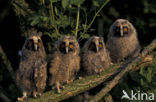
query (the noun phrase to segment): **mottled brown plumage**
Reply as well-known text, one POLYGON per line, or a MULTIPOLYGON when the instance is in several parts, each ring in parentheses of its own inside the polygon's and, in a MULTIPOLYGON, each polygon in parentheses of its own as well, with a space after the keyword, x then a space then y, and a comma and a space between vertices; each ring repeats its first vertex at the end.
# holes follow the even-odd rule
POLYGON ((106 46, 108 49, 113 62, 115 63, 123 60, 126 58, 130 58, 135 57, 139 54, 140 50, 139 40, 138 42, 138 40, 136 31, 132 24, 127 20, 123 19, 118 19, 111 25, 108 35, 108 39, 106 45, 106 46))
POLYGON ((57 42, 54 49, 53 50, 52 57, 48 64, 49 66, 50 79, 49 82, 50 86, 55 86, 55 87, 57 90, 57 92, 60 92, 60 88, 62 88, 62 85, 69 82, 74 80, 74 78, 80 67, 80 63, 79 50, 79 45, 75 38, 72 36, 65 36, 58 41, 57 42))
POLYGON ((17 72, 17 84, 21 90, 23 94, 23 97, 18 99, 20 100, 24 99, 30 96, 37 97, 41 96, 41 94, 44 90, 46 85, 47 73, 46 64, 47 66, 46 60, 45 62, 46 56, 45 51, 41 38, 41 33, 39 33, 33 32, 29 38, 27 39, 26 40, 24 45, 22 49, 22 54, 20 62, 18 71, 17 72))
POLYGON ((102 37, 94 36, 90 38, 84 45, 82 51, 82 55, 81 57, 83 72, 85 75, 90 75, 99 73, 105 70, 109 67, 110 63, 110 59, 109 54, 106 49, 105 46, 104 42, 102 37))

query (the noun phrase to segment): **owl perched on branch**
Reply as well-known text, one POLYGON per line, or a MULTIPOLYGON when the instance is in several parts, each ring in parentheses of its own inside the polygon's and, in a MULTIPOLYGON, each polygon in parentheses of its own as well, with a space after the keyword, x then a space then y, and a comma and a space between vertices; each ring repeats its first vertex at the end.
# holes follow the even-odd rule
POLYGON ((17 72, 17 84, 21 90, 23 94, 23 96, 22 98, 18 98, 19 101, 25 99, 30 96, 36 97, 40 97, 45 88, 46 84, 47 74, 46 64, 47 66, 46 59, 46 55, 45 51, 41 38, 41 33, 39 32, 40 33, 33 32, 30 37, 27 38, 24 45, 22 49, 22 55, 20 61, 19 68, 17 72))
POLYGON ((138 55, 140 52, 140 45, 138 40, 136 31, 134 27, 128 20, 122 19, 118 19, 111 25, 108 35, 108 39, 106 43, 106 47, 107 47, 110 53, 110 55, 112 59, 112 61, 116 63, 117 62, 124 60, 126 58, 130 58, 138 56, 138 55))
POLYGON ((82 49, 82 57, 81 55, 83 72, 86 75, 90 75, 99 73, 103 71, 109 67, 111 61, 110 60, 109 53, 107 51, 102 37, 94 36, 90 38, 84 45, 82 49))
POLYGON ((51 76, 50 77, 49 82, 50 86, 54 86, 58 93, 60 93, 60 88, 63 88, 63 84, 68 83, 74 80, 74 78, 76 74, 79 70, 80 66, 80 62, 79 51, 80 51, 78 42, 77 41, 74 36, 65 36, 62 38, 56 43, 54 48, 53 51, 51 61, 50 59, 48 66, 49 64, 49 72, 51 76))

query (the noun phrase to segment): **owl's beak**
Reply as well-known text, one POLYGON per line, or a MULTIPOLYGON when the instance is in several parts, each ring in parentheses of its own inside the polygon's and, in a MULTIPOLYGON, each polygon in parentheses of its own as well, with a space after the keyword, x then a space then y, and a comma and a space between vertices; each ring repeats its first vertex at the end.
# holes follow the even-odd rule
POLYGON ((96 51, 98 52, 99 51, 99 47, 97 45, 96 47, 96 51))
POLYGON ((120 34, 122 38, 123 36, 123 28, 124 27, 120 26, 120 34))
POLYGON ((96 46, 96 50, 98 53, 99 50, 99 46, 98 48, 99 42, 97 41, 95 42, 96 46))
POLYGON ((38 47, 38 45, 36 43, 34 46, 35 51, 37 51, 38 47))
POLYGON ((68 53, 68 47, 66 47, 66 53, 68 53))

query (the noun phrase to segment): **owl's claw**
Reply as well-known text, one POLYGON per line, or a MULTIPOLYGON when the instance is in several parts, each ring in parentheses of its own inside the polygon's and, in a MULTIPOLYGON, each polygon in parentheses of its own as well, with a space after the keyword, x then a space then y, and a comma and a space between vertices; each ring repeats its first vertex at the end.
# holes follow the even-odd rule
POLYGON ((66 82, 67 84, 71 82, 73 82, 74 79, 70 80, 67 80, 66 82))
POLYGON ((60 87, 61 89, 61 86, 59 82, 56 82, 56 89, 57 93, 60 93, 61 92, 60 87))
POLYGON ((68 79, 66 82, 67 84, 71 82, 69 81, 68 79))
POLYGON ((33 97, 36 98, 37 98, 37 92, 35 91, 33 91, 33 97))
POLYGON ((78 77, 79 80, 82 80, 84 78, 82 77, 78 77))
POLYGON ((62 85, 60 85, 60 89, 64 89, 65 87, 62 85))
POLYGON ((62 91, 60 90, 65 88, 64 87, 62 84, 61 86, 59 82, 56 82, 56 84, 55 88, 58 94, 59 93, 62 91))
POLYGON ((27 97, 18 97, 18 102, 21 102, 27 99, 27 97))
POLYGON ((18 98, 18 102, 19 102, 23 101, 27 99, 27 93, 25 92, 23 92, 23 96, 18 98))
POLYGON ((36 91, 33 92, 33 97, 36 98, 41 97, 42 94, 36 91))
POLYGON ((41 93, 37 93, 37 97, 39 97, 40 98, 42 94, 41 93))

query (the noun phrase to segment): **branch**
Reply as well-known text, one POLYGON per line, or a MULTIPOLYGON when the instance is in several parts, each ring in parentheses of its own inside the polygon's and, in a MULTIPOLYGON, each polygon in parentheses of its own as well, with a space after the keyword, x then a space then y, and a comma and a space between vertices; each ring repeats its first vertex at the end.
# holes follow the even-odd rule
POLYGON ((80 13, 80 5, 78 5, 77 17, 76 22, 76 23, 75 36, 77 39, 78 29, 79 25, 80 13))
POLYGON ((105 96, 118 82, 122 77, 126 73, 130 70, 134 69, 137 65, 138 64, 142 65, 141 63, 143 62, 146 57, 147 54, 152 52, 152 50, 156 48, 155 43, 153 43, 148 46, 147 46, 143 52, 140 56, 133 60, 130 60, 126 61, 123 63, 116 64, 111 66, 108 70, 97 75, 88 76, 82 79, 80 79, 73 81, 73 82, 66 85, 65 86, 65 87, 60 94, 57 93, 53 90, 43 93, 44 94, 40 97, 42 98, 32 99, 34 98, 30 98, 26 101, 35 102, 51 102, 61 101, 70 97, 74 96, 91 89, 99 85, 105 81, 109 78, 113 76, 115 76, 113 80, 109 81, 103 89, 96 95, 91 99, 91 102, 93 102, 99 100, 105 96), (144 54, 143 54, 146 49, 148 53, 144 54))
POLYGON ((10 62, 7 57, 0 44, 0 56, 2 59, 2 61, 6 67, 10 74, 14 82, 16 83, 15 74, 14 70, 13 69, 10 62))
POLYGON ((115 65, 117 66, 113 66, 108 70, 99 74, 100 75, 95 75, 86 77, 82 79, 76 80, 71 83, 70 83, 67 85, 65 87, 60 94, 57 93, 53 90, 46 92, 41 96, 41 98, 35 99, 31 98, 27 100, 29 101, 36 102, 47 102, 51 101, 49 102, 53 101, 51 102, 59 101, 69 98, 69 97, 77 95, 83 92, 93 88, 97 86, 103 82, 105 80, 115 73, 118 70, 119 66, 120 65, 115 65))
POLYGON ((110 1, 111 0, 105 0, 105 1, 99 9, 95 14, 90 23, 84 31, 83 33, 87 33, 86 32, 92 25, 94 21, 100 12, 110 1))
MULTIPOLYGON (((122 69, 119 74, 118 74, 113 78, 115 79, 113 79, 107 83, 106 84, 104 88, 89 101, 90 102, 97 102, 101 100, 113 87, 119 83, 119 81, 127 72, 132 71, 133 71, 133 70, 136 66, 138 71, 139 68, 141 68, 142 64, 144 63, 141 63, 145 61, 147 57, 146 56, 150 53, 155 49, 156 49, 156 38, 152 43, 143 50, 140 56, 133 60, 129 61, 124 64, 123 63, 122 69), (139 65, 141 66, 138 67, 138 65, 139 65)), ((153 59, 149 60, 151 61, 148 60, 147 62, 152 62, 153 59)))
POLYGON ((108 93, 104 98, 105 102, 114 102, 112 97, 111 94, 108 93))
POLYGON ((5 102, 11 102, 9 98, 4 94, 1 92, 0 93, 0 98, 5 102))

